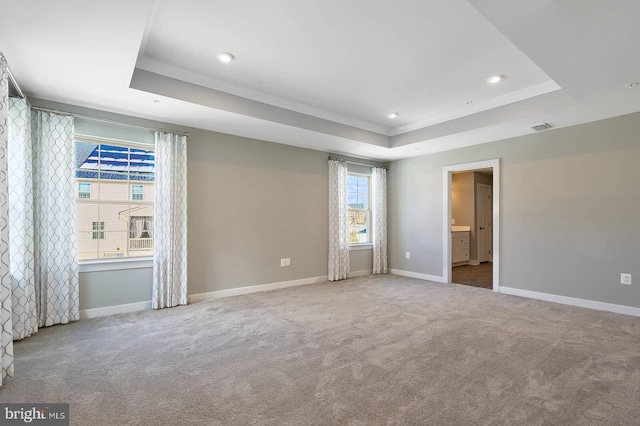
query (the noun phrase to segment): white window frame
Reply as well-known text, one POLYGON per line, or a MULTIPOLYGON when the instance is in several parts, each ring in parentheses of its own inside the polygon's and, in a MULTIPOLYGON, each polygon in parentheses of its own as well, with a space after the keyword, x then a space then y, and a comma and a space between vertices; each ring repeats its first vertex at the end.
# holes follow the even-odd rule
MULTIPOLYGON (((145 269, 153 267, 153 255, 148 256, 142 256, 115 258, 105 258, 78 260, 79 272, 84 273, 116 270, 145 269)), ((101 144, 111 144, 123 146, 131 148, 136 148, 155 151, 155 146, 151 143, 137 142, 108 138, 97 137, 89 135, 75 133, 73 140, 83 142, 93 142, 101 144)), ((147 203, 155 203, 152 201, 144 201, 147 203)))
MULTIPOLYGON (((349 243, 350 250, 368 249, 372 246, 371 217, 371 176, 370 174, 354 172, 347 172, 347 182, 349 176, 361 177, 365 177, 368 181, 367 190, 368 190, 367 197, 367 203, 368 209, 355 209, 348 206, 348 211, 364 211, 366 215, 366 225, 368 241, 367 242, 349 243)), ((349 193, 347 186, 347 198, 349 193)))

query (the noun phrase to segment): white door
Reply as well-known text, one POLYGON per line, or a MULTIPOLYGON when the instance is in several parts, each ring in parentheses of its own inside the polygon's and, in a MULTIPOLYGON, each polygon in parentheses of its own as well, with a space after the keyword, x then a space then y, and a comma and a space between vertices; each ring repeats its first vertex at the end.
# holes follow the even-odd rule
POLYGON ((492 260, 492 226, 491 222, 492 218, 492 187, 485 184, 477 184, 476 224, 477 246, 477 257, 479 262, 484 262, 492 260))

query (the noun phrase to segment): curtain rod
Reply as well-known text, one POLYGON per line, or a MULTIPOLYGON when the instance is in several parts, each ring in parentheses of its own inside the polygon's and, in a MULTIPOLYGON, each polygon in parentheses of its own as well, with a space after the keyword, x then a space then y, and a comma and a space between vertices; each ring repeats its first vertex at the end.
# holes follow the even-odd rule
POLYGON ((59 114, 62 115, 73 116, 74 118, 78 118, 107 123, 149 130, 157 130, 172 133, 178 134, 179 135, 188 136, 188 132, 183 132, 172 130, 140 125, 135 124, 122 121, 102 118, 81 114, 40 107, 36 106, 32 106, 32 109, 59 114))
POLYGON ((12 72, 11 71, 6 58, 2 52, 0 52, 0 59, 4 59, 5 65, 8 75, 9 79, 13 85, 17 92, 20 98, 25 99, 27 99, 17 82, 12 72))
POLYGON ((339 161, 344 162, 351 164, 364 166, 369 167, 382 168, 388 170, 389 168, 388 166, 380 167, 369 164, 356 162, 351 161, 336 157, 329 156, 328 159, 331 160, 339 161))

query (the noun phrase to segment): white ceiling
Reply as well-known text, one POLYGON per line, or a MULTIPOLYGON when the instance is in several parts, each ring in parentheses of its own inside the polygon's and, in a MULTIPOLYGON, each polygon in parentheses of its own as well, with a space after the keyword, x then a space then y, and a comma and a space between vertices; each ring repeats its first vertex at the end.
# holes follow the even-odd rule
POLYGON ((17 80, 27 96, 287 144, 382 160, 403 158, 531 133, 530 125, 546 122, 557 128, 633 112, 640 111, 640 87, 627 89, 626 84, 640 80, 640 28, 633 19, 640 15, 640 1, 622 0, 607 3, 589 0, 530 0, 522 3, 499 0, 349 0, 210 1, 194 0, 113 0, 105 3, 74 0, 17 2, 0 0, 0 45, 17 80), (216 60, 217 53, 232 52, 237 59, 227 65, 216 60), (488 76, 502 74, 505 80, 494 86, 487 82, 488 76), (386 117, 391 110, 401 113, 395 121, 386 117))

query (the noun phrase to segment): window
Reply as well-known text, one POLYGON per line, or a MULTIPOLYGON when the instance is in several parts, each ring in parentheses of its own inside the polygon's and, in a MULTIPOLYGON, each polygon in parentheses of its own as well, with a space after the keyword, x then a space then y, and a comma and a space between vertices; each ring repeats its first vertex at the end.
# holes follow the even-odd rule
POLYGON ((104 239, 105 237, 105 232, 104 234, 105 227, 105 223, 103 222, 93 222, 92 225, 93 232, 92 233, 92 238, 93 240, 104 239))
POLYGON ((76 136, 75 141, 76 180, 78 187, 78 197, 76 201, 76 220, 78 255, 79 260, 127 257, 153 256, 153 217, 154 175, 155 155, 152 146, 118 141, 113 141, 76 136))
POLYGON ((347 179, 347 193, 349 220, 349 244, 371 243, 370 220, 370 177, 362 174, 349 173, 347 179))
POLYGON ((91 183, 85 182, 79 182, 78 185, 78 198, 85 199, 90 199, 91 197, 91 183))
POLYGON ((144 188, 142 185, 132 185, 132 200, 141 201, 143 200, 144 188))

